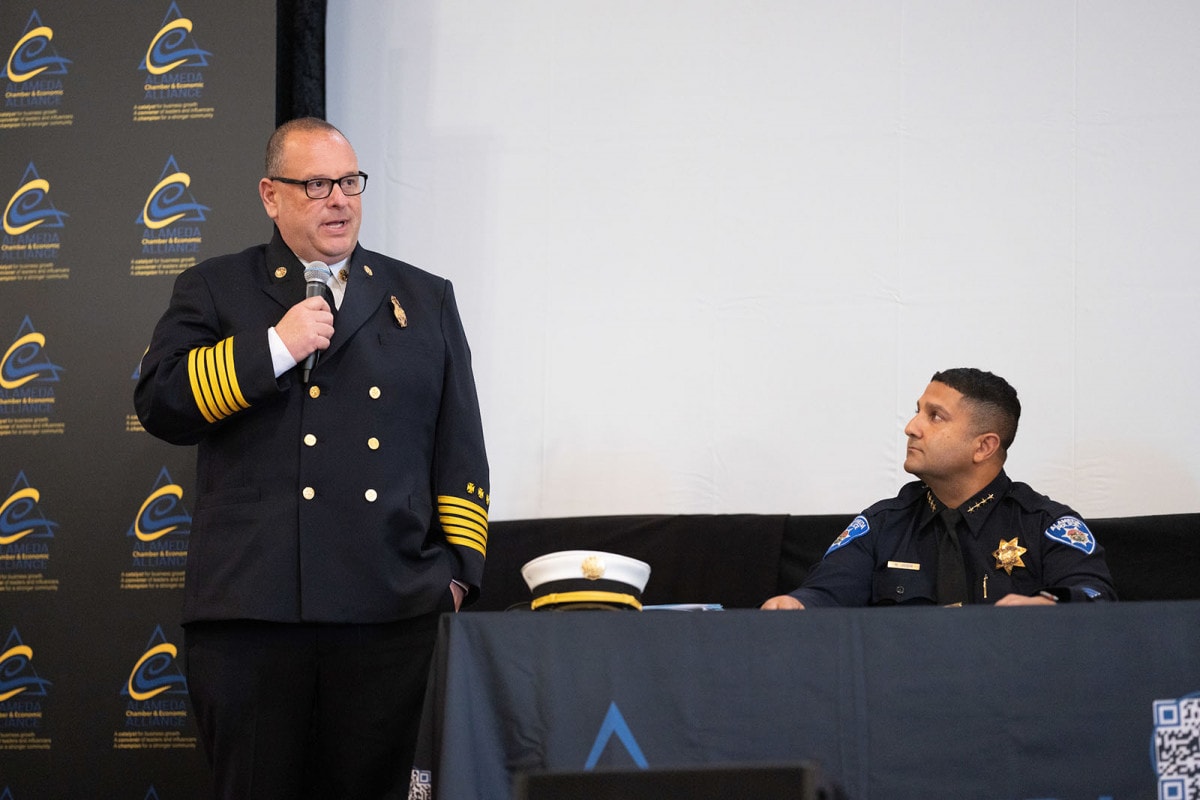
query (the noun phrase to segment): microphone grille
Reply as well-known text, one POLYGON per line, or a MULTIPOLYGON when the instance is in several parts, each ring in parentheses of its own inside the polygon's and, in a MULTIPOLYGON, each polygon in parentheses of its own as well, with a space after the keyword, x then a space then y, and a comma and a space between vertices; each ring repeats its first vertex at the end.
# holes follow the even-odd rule
POLYGON ((314 262, 304 270, 304 275, 306 282, 327 282, 331 275, 329 268, 324 264, 320 262, 314 262))

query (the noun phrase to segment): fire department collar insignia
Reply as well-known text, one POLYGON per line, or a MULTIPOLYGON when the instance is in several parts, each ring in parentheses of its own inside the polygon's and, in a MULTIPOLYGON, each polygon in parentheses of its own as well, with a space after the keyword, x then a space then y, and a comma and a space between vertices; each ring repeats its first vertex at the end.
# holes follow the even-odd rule
POLYGON ((1021 557, 1028 549, 1018 544, 1018 536, 1010 540, 1001 539, 997 550, 992 553, 996 560, 995 568, 1003 568, 1010 576, 1015 567, 1026 567, 1021 557))
POLYGON ((1083 521, 1073 516, 1065 516, 1060 518, 1045 531, 1045 535, 1052 540, 1071 546, 1089 555, 1094 552, 1096 545, 1094 537, 1083 521))
POLYGON ((392 306, 394 318, 399 328, 406 328, 408 324, 406 313, 400 304, 396 296, 392 295, 390 299, 392 306))

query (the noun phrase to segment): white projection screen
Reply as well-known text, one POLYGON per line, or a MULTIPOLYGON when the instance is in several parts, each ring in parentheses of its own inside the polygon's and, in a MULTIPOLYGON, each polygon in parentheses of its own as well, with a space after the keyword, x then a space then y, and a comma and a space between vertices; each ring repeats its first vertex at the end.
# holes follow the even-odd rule
POLYGON ((328 0, 327 113, 352 139, 371 181, 364 199, 363 244, 452 279, 471 341, 492 467, 492 519, 647 513, 854 513, 903 484, 904 426, 933 371, 974 365, 1008 377, 1025 407, 1008 474, 1092 517, 1197 512, 1200 471, 1200 5, 1182 0, 823 0, 328 0))

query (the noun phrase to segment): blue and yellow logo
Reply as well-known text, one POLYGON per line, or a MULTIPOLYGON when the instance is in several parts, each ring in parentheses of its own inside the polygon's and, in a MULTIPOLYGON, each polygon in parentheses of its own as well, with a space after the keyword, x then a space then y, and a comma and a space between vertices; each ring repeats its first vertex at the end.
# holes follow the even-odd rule
POLYGON ((57 238, 51 241, 38 238, 36 229, 60 229, 65 227, 64 221, 69 215, 56 209, 49 199, 51 183, 39 175, 34 164, 30 162, 27 167, 20 186, 11 196, 5 207, 3 218, 3 227, 5 235, 3 252, 4 260, 28 260, 31 256, 29 252, 53 244, 54 255, 57 255, 57 238))
POLYGON ((184 585, 192 517, 183 503, 184 490, 163 467, 151 492, 142 503, 126 535, 130 542, 130 570, 121 572, 120 588, 124 590, 181 589, 184 585))
POLYGON ((183 488, 171 479, 165 467, 160 472, 152 492, 144 501, 126 535, 133 540, 130 564, 134 571, 122 573, 122 589, 181 588, 188 554, 191 516, 183 503, 183 488))
POLYGON ((176 663, 178 648, 167 640, 160 626, 156 626, 143 652, 136 660, 127 679, 122 687, 120 694, 140 703, 146 702, 163 695, 185 696, 187 692, 186 679, 176 663))
POLYGON ((32 665, 34 649, 23 643, 15 626, 10 633, 2 651, 0 651, 0 704, 7 703, 16 699, 24 700, 28 698, 43 697, 47 696, 47 687, 53 683, 38 676, 32 665))
POLYGON ((211 53, 203 49, 197 44, 193 35, 193 22, 181 13, 176 3, 172 2, 159 29, 152 38, 139 68, 147 73, 144 86, 145 101, 165 103, 169 101, 197 100, 202 95, 204 88, 204 77, 202 68, 208 66, 211 53))
POLYGON ((142 543, 153 543, 171 534, 178 536, 185 536, 189 534, 192 517, 183 504, 183 488, 172 480, 165 466, 160 472, 152 492, 142 504, 133 523, 126 534, 142 543))
POLYGON ((176 3, 172 2, 165 16, 161 27, 153 37, 139 68, 155 76, 161 76, 183 67, 202 67, 208 65, 208 57, 211 53, 200 48, 193 39, 193 22, 182 14, 176 3))
POLYGON ((58 523, 46 519, 39 506, 41 495, 37 488, 30 486, 24 472, 20 472, 14 482, 7 497, 0 504, 0 549, 0 557, 7 551, 7 547, 27 539, 52 539, 58 523))
POLYGON ((32 407, 44 404, 53 405, 53 396, 48 398, 41 394, 30 394, 33 384, 57 383, 64 368, 51 362, 45 353, 46 337, 35 329, 28 315, 23 321, 13 342, 0 359, 0 415, 49 410, 32 407))
MULTIPOLYGON (((3 77, 14 84, 20 84, 39 79, 45 81, 51 76, 67 74, 67 65, 72 62, 58 54, 52 43, 54 33, 50 26, 43 25, 38 13, 34 11, 28 21, 21 37, 12 48, 5 63, 3 77)), ((30 102, 21 105, 32 105, 30 102)))
POLYGON ((140 735, 146 731, 181 730, 188 722, 187 681, 177 663, 178 648, 166 639, 160 625, 156 627, 142 653, 136 660, 119 693, 128 700, 125 705, 125 728, 140 735))
MULTIPOLYGON (((150 231, 161 232, 160 236, 169 232, 165 229, 178 223, 193 223, 206 221, 205 212, 210 208, 197 202, 190 192, 191 178, 189 174, 180 170, 174 157, 170 155, 160 175, 158 182, 149 193, 136 222, 148 229, 143 245, 168 243, 170 241, 151 237, 150 231)), ((200 230, 188 227, 183 233, 194 233, 198 236, 200 230)), ((181 252, 179 249, 165 252, 181 252)))

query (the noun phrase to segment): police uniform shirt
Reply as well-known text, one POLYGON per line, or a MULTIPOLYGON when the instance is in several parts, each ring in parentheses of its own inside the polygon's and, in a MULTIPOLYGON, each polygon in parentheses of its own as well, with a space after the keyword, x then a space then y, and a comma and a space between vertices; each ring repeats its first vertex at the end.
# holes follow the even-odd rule
MULTIPOLYGON (((969 602, 989 604, 1010 593, 1030 596, 1046 590, 1062 601, 1116 600, 1116 595, 1101 547, 1077 513, 1019 482, 1012 482, 1003 471, 986 487, 959 508, 962 518, 958 528, 966 572, 969 602)), ((938 513, 946 507, 923 482, 917 481, 905 485, 896 497, 875 504, 856 517, 836 539, 794 596, 809 607, 896 604, 936 604, 938 513)))

